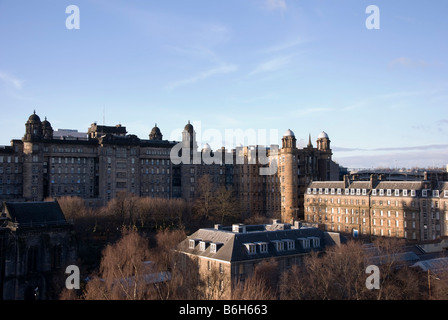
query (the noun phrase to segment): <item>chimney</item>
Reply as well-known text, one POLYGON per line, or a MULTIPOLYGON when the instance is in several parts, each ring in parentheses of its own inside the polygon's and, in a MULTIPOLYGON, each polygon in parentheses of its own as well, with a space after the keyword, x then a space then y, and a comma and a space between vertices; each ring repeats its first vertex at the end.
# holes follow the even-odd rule
POLYGON ((243 224, 233 224, 232 227, 232 232, 237 233, 246 233, 246 226, 243 224))
POLYGON ((347 174, 343 176, 344 186, 346 188, 348 188, 350 184, 350 180, 349 175, 347 175, 347 174))
POLYGON ((214 227, 215 230, 222 230, 222 225, 220 224, 215 224, 214 227))
POLYGON ((378 179, 378 175, 376 174, 371 174, 370 177, 370 185, 371 189, 375 188, 376 184, 377 186, 378 179))
POLYGON ((293 229, 300 229, 302 227, 302 223, 299 221, 294 221, 293 229))

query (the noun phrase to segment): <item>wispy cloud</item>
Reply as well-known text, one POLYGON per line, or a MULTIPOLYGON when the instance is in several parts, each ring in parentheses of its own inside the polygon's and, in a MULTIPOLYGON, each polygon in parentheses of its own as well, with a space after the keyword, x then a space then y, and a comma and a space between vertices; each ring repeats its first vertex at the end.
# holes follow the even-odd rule
POLYGON ((283 51, 294 48, 308 42, 308 40, 301 38, 296 38, 298 39, 287 40, 282 43, 276 44, 261 50, 260 52, 263 53, 275 53, 283 51))
POLYGON ((249 74, 251 76, 262 73, 269 72, 273 72, 283 68, 288 65, 291 61, 292 59, 292 55, 288 56, 277 57, 261 63, 254 68, 249 74))
POLYGON ((168 86, 168 89, 174 89, 183 86, 193 84, 219 74, 226 74, 235 72, 239 69, 236 65, 230 64, 226 64, 216 67, 212 68, 208 70, 204 71, 189 78, 173 82, 168 86))
POLYGON ((0 80, 7 85, 10 86, 14 87, 16 89, 21 89, 23 84, 23 81, 19 79, 18 79, 11 75, 5 72, 1 71, 0 72, 0 80))

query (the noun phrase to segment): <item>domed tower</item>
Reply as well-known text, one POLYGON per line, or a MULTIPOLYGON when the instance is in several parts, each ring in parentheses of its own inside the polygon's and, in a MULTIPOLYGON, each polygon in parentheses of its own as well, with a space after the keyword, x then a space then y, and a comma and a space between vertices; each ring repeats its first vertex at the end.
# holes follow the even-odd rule
POLYGON ((42 134, 44 139, 53 139, 53 132, 54 132, 50 122, 48 121, 46 117, 45 116, 45 120, 42 123, 42 134))
POLYGON ((330 150, 330 141, 329 137, 326 132, 322 131, 319 135, 317 141, 317 146, 318 150, 322 151, 326 151, 330 150))
POLYGON ((183 132, 182 133, 182 137, 183 149, 190 149, 190 156, 193 156, 193 152, 196 152, 198 147, 197 145, 196 138, 196 134, 194 130, 193 125, 192 126, 189 120, 188 123, 184 128, 183 132))
POLYGON ((282 139, 282 148, 279 153, 279 166, 278 175, 280 180, 281 202, 281 220, 285 223, 292 223, 297 218, 298 202, 298 185, 297 162, 297 156, 296 139, 294 134, 289 128, 285 133, 282 139))
POLYGON ((149 135, 149 139, 152 140, 158 140, 158 141, 162 140, 163 135, 162 134, 160 130, 157 126, 157 124, 155 124, 155 128, 154 126, 149 135))
POLYGON ((323 131, 319 135, 317 141, 317 147, 319 155, 318 158, 318 174, 319 180, 323 180, 323 181, 331 179, 331 167, 332 151, 330 147, 330 140, 328 134, 323 131))
POLYGON ((34 111, 32 115, 29 118, 25 125, 26 129, 25 135, 23 138, 24 141, 34 141, 42 139, 42 123, 39 116, 37 115, 35 111, 34 111))

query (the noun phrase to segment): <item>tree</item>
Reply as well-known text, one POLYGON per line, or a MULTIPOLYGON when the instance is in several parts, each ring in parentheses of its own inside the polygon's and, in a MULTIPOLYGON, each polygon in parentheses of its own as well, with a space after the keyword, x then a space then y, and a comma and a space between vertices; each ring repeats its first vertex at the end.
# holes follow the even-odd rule
POLYGON ((139 234, 134 228, 129 229, 123 229, 123 234, 120 240, 114 244, 111 244, 104 248, 98 275, 94 276, 86 286, 84 298, 88 300, 136 300, 149 299, 154 297, 154 291, 151 284, 147 282, 145 276, 155 271, 144 262, 149 260, 150 256, 148 240, 139 234))
POLYGON ((239 203, 233 194, 231 190, 229 190, 222 186, 213 194, 213 206, 212 204, 213 211, 213 215, 217 221, 219 221, 222 225, 226 222, 230 222, 240 218, 240 212, 241 212, 239 203))
POLYGON ((213 206, 215 187, 211 178, 208 174, 199 177, 197 186, 198 196, 193 206, 194 213, 197 218, 202 221, 208 221, 212 215, 214 210, 213 206))
POLYGON ((248 278, 243 281, 238 281, 232 291, 232 300, 272 300, 276 299, 278 280, 278 262, 271 258, 270 260, 261 262, 254 268, 254 272, 248 278))

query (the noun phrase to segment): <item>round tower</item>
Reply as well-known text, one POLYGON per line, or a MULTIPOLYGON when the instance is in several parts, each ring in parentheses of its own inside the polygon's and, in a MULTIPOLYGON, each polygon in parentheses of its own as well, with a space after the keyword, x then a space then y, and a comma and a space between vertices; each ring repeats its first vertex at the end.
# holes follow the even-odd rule
POLYGON ((45 116, 45 120, 42 123, 42 135, 44 139, 53 139, 53 132, 54 132, 50 122, 48 121, 46 117, 45 116))
POLYGON ((294 134, 289 128, 285 133, 282 139, 282 148, 279 153, 279 166, 278 175, 280 179, 281 205, 281 220, 285 223, 292 223, 297 218, 298 202, 298 187, 297 164, 297 156, 296 139, 294 134))
POLYGON ((318 137, 317 142, 317 146, 318 150, 323 151, 328 151, 331 149, 330 146, 330 141, 329 137, 326 132, 322 131, 318 137))
POLYGON ((35 111, 34 111, 32 115, 29 118, 25 125, 26 129, 25 136, 24 134, 23 140, 26 141, 34 141, 42 139, 42 123, 39 116, 37 115, 35 111))

